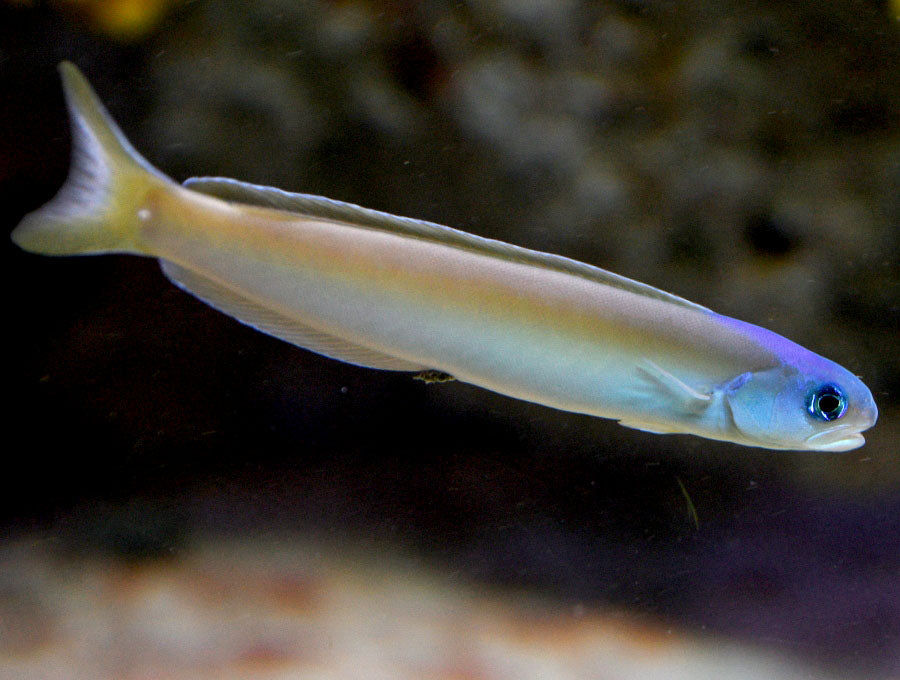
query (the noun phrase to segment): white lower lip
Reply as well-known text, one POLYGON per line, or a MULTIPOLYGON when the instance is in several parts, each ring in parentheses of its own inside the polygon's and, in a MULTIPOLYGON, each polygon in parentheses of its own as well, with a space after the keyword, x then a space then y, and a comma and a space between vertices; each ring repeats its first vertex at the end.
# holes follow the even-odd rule
POLYGON ((806 441, 810 449, 821 451, 838 452, 851 450, 862 446, 865 442, 864 437, 858 433, 854 433, 837 440, 820 443, 813 441, 817 437, 827 434, 839 434, 832 432, 822 433, 806 441))
POLYGON ((848 424, 841 424, 822 431, 808 437, 806 441, 809 444, 815 444, 820 441, 827 441, 836 437, 841 433, 852 428, 852 425, 848 424))

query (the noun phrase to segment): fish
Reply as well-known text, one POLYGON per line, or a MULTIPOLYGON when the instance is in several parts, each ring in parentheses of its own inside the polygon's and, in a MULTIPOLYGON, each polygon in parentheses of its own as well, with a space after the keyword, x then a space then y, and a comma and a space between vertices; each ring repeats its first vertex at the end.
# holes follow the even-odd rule
POLYGON ((10 237, 24 251, 57 256, 117 253, 157 258, 164 274, 176 286, 243 323, 299 347, 358 366, 449 377, 505 395, 565 411, 612 419, 624 426, 656 434, 686 434, 748 446, 780 450, 847 451, 861 446, 878 413, 872 393, 858 377, 843 367, 767 329, 726 316, 662 290, 573 259, 532 250, 417 219, 400 217, 331 199, 217 177, 194 177, 180 184, 151 165, 131 146, 75 64, 64 62, 59 66, 72 126, 73 150, 68 178, 53 199, 23 218, 10 237))

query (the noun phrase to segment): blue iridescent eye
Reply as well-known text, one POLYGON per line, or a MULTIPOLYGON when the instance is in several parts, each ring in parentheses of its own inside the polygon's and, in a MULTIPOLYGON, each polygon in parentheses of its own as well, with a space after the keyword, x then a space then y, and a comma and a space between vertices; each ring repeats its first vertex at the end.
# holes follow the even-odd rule
POLYGON ((847 398, 837 385, 829 384, 825 384, 812 392, 808 400, 808 410, 811 415, 819 420, 830 421, 841 418, 845 413, 847 409, 847 398))

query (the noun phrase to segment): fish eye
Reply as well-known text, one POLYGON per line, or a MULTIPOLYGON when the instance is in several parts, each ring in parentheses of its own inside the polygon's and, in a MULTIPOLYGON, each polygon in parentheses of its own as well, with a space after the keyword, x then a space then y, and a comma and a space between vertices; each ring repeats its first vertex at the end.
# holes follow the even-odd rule
POLYGON ((811 415, 816 418, 823 421, 830 421, 838 419, 844 415, 847 409, 847 398, 837 385, 830 384, 826 384, 813 391, 810 396, 808 402, 808 410, 811 415))

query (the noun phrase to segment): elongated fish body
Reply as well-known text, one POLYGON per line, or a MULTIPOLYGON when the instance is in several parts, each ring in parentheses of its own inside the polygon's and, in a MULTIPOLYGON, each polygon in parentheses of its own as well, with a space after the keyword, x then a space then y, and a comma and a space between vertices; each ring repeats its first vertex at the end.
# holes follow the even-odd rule
POLYGON ((78 70, 65 62, 60 66, 73 123, 73 166, 66 184, 49 204, 24 218, 12 237, 23 249, 46 254, 131 253, 159 258, 166 275, 177 285, 245 323, 297 345, 340 360, 380 369, 414 371, 432 369, 504 394, 561 409, 615 419, 627 426, 658 433, 688 433, 741 444, 778 449, 849 450, 865 442, 860 432, 873 425, 878 415, 871 393, 860 380, 840 366, 762 328, 734 320, 657 289, 573 260, 494 241, 426 222, 393 216, 336 201, 218 178, 194 178, 181 187, 150 166, 124 139, 78 70))
POLYGON ((338 222, 255 208, 251 211, 184 194, 156 212, 170 227, 148 237, 148 250, 203 277, 220 282, 267 307, 331 335, 409 363, 409 370, 438 369, 462 380, 513 396, 571 411, 616 418, 646 418, 655 410, 665 419, 668 407, 654 378, 636 369, 641 358, 672 367, 705 392, 732 379, 736 365, 742 372, 775 366, 777 358, 741 333, 722 327, 716 315, 586 279, 573 273, 503 258, 435 241, 338 222), (184 203, 195 203, 197 212, 189 217, 184 203), (674 347, 671 337, 682 339, 674 347))

